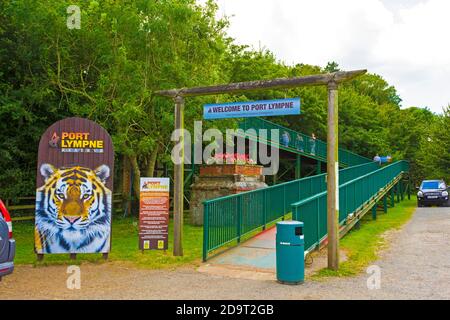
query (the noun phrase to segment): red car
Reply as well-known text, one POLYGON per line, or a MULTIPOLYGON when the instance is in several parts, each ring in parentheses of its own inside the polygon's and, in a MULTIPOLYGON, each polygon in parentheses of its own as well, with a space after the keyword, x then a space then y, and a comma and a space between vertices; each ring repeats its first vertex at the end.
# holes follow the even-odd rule
POLYGON ((11 219, 9 213, 1 199, 0 200, 0 281, 3 276, 13 273, 14 267, 15 245, 15 241, 13 238, 12 228, 12 224, 11 219))

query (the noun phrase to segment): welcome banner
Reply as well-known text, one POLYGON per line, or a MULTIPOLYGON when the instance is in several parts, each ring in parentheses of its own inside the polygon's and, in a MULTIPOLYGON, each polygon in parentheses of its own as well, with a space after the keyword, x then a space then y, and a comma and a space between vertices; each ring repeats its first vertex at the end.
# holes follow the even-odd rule
POLYGON ((294 115, 300 114, 300 98, 291 98, 289 99, 267 100, 248 102, 241 102, 217 104, 208 104, 204 105, 204 109, 203 116, 205 120, 231 118, 252 117, 271 116, 294 115))

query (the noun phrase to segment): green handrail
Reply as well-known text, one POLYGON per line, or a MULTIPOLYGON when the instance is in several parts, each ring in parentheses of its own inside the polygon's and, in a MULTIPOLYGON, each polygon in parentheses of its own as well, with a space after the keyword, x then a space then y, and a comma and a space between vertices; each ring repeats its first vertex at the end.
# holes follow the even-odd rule
MULTIPOLYGON (((300 200, 308 198, 326 190, 326 174, 321 174, 288 182, 265 188, 222 197, 204 201, 204 230, 203 253, 203 260, 206 261, 209 253, 233 241, 239 241, 241 237, 261 227, 265 228, 266 225, 282 217, 291 211, 291 204, 300 200)), ((379 165, 373 162, 363 164, 339 170, 340 179, 340 183, 345 183, 354 179, 360 176, 379 169, 379 165)))
MULTIPOLYGON (((355 212, 369 201, 380 192, 380 190, 393 181, 401 174, 409 170, 409 163, 402 160, 381 168, 348 181, 339 186, 339 224, 344 224, 350 214, 355 212)), ((291 205, 293 219, 304 222, 304 229, 305 247, 308 252, 320 245, 327 235, 327 190, 302 200, 291 205)))
MULTIPOLYGON (((253 117, 255 118, 246 118, 239 123, 239 128, 245 131, 252 129, 258 130, 263 129, 267 130, 267 141, 271 142, 271 143, 293 152, 302 154, 309 157, 316 158, 326 161, 327 155, 327 146, 326 142, 316 139, 315 141, 309 136, 261 118, 253 117), (288 133, 290 139, 287 146, 283 145, 280 140, 282 135, 284 132, 288 133), (275 129, 279 130, 279 136, 277 139, 273 138, 273 140, 270 130, 275 129)), ((372 161, 371 159, 361 156, 342 148, 339 148, 339 162, 346 166, 352 166, 370 162, 372 161)))

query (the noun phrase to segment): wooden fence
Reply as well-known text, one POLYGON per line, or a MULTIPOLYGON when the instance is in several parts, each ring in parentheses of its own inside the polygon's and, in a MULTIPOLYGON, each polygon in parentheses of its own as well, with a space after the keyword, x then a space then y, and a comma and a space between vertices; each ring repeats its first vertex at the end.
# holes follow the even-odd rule
MULTIPOLYGON (((33 220, 35 216, 34 213, 35 207, 35 203, 36 199, 35 196, 30 196, 26 197, 19 197, 13 204, 11 200, 6 200, 5 204, 10 214, 13 221, 18 221, 33 220)), ((121 193, 113 193, 113 207, 114 213, 119 213, 124 211, 124 201, 121 193)))

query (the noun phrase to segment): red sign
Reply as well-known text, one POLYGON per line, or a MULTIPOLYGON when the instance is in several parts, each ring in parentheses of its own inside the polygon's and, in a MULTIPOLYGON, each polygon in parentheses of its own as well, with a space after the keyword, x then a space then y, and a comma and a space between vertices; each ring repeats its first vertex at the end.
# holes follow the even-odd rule
POLYGON ((146 250, 155 249, 160 250, 168 250, 168 235, 169 213, 169 200, 170 182, 169 178, 140 178, 140 202, 139 225, 139 250, 146 250))

